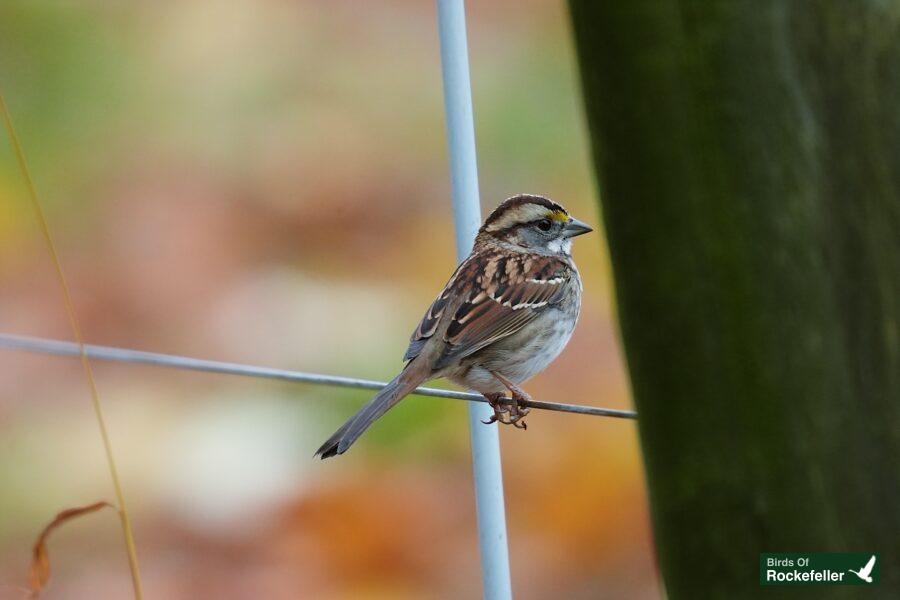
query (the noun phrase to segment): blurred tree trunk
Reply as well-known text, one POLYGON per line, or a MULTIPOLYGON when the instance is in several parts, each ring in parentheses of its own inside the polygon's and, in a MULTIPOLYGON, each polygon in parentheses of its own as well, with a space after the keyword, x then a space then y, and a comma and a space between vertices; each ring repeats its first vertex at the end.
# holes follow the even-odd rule
POLYGON ((888 1, 839 1, 570 0, 603 211, 615 275, 620 322, 640 424, 660 568, 670 598, 860 597, 856 587, 759 588, 759 552, 881 552, 881 583, 864 592, 866 597, 899 597, 900 582, 900 3, 888 1))

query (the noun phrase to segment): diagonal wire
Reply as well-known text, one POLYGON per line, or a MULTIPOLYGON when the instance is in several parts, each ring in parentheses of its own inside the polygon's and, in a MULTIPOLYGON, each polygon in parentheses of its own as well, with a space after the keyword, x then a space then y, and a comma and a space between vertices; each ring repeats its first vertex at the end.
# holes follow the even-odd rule
MULTIPOLYGON (((382 388, 387 382, 347 377, 321 374, 200 359, 181 356, 105 346, 85 345, 84 349, 89 359, 141 364, 196 371, 244 376, 341 387, 378 390, 382 388)), ((58 340, 9 334, 0 334, 0 348, 74 357, 80 356, 79 344, 58 340)), ((637 412, 606 408, 532 400, 521 404, 531 408, 588 415, 627 419, 637 419, 637 412)), ((419 395, 462 400, 487 402, 483 396, 471 393, 421 387, 412 392, 419 395)))

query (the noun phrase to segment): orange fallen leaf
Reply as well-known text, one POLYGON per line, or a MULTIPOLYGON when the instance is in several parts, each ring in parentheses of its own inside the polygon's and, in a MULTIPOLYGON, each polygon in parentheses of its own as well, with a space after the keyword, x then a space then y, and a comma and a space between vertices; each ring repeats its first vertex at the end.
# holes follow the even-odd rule
POLYGON ((93 504, 63 510, 42 530, 33 547, 33 556, 30 568, 29 581, 32 592, 31 597, 36 599, 50 578, 50 563, 46 544, 49 534, 54 530, 69 520, 94 512, 107 507, 115 509, 115 506, 105 501, 100 501, 93 504))

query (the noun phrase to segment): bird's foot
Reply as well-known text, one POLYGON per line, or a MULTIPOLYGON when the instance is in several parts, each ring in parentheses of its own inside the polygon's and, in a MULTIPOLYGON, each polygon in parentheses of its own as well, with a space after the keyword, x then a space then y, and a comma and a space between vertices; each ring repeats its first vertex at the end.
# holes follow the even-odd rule
POLYGON ((486 421, 481 421, 485 424, 490 424, 497 422, 504 424, 510 424, 514 423, 511 419, 511 401, 507 399, 503 393, 497 393, 493 394, 483 394, 494 411, 494 414, 486 421))
POLYGON ((512 396, 509 409, 510 415, 509 421, 517 428, 523 429, 527 429, 527 423, 523 420, 526 415, 529 414, 531 409, 521 403, 531 401, 531 397, 520 388, 511 389, 512 396))
POLYGON ((532 410, 526 406, 521 405, 520 402, 527 402, 531 400, 530 396, 519 388, 512 391, 512 398, 507 398, 503 393, 485 394, 485 397, 495 413, 486 421, 481 421, 486 424, 490 424, 497 422, 507 425, 512 425, 517 428, 522 429, 527 429, 527 423, 522 419, 532 410))
POLYGON ((517 385, 498 372, 491 372, 511 393, 510 407, 509 409, 510 415, 509 422, 519 429, 527 429, 527 424, 522 419, 530 412, 530 408, 523 405, 532 401, 531 397, 517 385))

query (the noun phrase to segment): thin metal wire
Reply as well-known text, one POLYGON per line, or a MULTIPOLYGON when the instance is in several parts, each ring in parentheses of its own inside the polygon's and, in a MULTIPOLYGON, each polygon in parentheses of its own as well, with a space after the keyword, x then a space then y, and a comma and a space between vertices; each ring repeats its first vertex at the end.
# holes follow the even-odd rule
MULTIPOLYGON (((349 377, 321 374, 193 358, 175 355, 88 344, 84 348, 90 359, 116 362, 141 364, 178 369, 253 377, 340 387, 377 390, 382 388, 387 382, 349 377)), ((9 334, 0 334, 0 348, 71 357, 80 357, 80 350, 77 343, 59 340, 9 334)), ((637 419, 637 414, 632 411, 533 400, 524 404, 531 408, 587 415, 626 419, 637 419)), ((424 387, 420 387, 413 392, 418 395, 480 402, 486 402, 485 398, 477 394, 424 387)))

